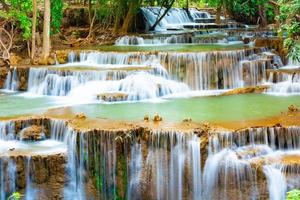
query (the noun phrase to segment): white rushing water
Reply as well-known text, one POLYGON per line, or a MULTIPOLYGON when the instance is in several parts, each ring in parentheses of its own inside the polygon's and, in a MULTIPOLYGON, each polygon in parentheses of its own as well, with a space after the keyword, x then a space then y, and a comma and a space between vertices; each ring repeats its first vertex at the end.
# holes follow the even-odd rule
MULTIPOLYGON (((183 29, 182 24, 191 23, 192 23, 192 21, 189 17, 185 10, 176 8, 171 8, 168 13, 159 23, 156 28, 156 30, 176 29, 183 29)), ((165 11, 166 8, 156 7, 143 7, 141 9, 143 13, 147 20, 148 25, 149 27, 153 25, 156 21, 158 17, 162 15, 165 11)))
MULTIPOLYGON (((207 154, 200 149, 201 145, 200 138, 192 132, 161 131, 157 130, 149 133, 147 141, 143 142, 134 134, 129 137, 118 136, 118 132, 104 131, 99 132, 75 130, 62 120, 51 120, 43 123, 49 124, 51 143, 40 144, 40 149, 44 147, 58 149, 54 143, 68 145, 66 170, 67 180, 63 194, 65 199, 110 199, 119 195, 119 184, 123 183, 127 185, 126 199, 138 199, 144 197, 152 199, 255 199, 266 193, 271 200, 285 200, 285 192, 289 190, 300 186, 300 181, 294 178, 300 176, 300 166, 288 162, 289 158, 300 158, 300 127, 292 127, 286 128, 280 127, 254 128, 242 130, 236 132, 214 133, 209 138, 207 157, 202 168, 202 156, 207 154), (90 175, 96 179, 97 194, 88 192, 91 184, 89 180, 90 175), (125 151, 121 151, 118 141, 127 138, 128 142, 123 143, 125 151), (267 179, 261 179, 258 173, 263 173, 267 179), (126 182, 119 182, 125 178, 126 182)), ((13 159, 0 157, 0 188, 2 198, 16 190, 16 165, 13 159), (9 174, 10 191, 4 190, 3 186, 9 180, 1 174, 9 174)), ((26 160, 25 168, 26 182, 25 197, 30 200, 36 198, 39 185, 33 184, 32 168, 31 164, 32 160, 30 156, 26 160)), ((3 145, 14 142, 14 148, 19 148, 16 141, 8 140, 10 133, 16 135, 14 122, 1 122, 0 128, 3 145)), ((29 126, 34 122, 28 121, 22 127, 29 126)))
POLYGON ((105 132, 88 135, 71 129, 64 123, 59 120, 51 120, 51 132, 52 138, 56 138, 65 142, 69 147, 67 171, 71 178, 70 182, 65 189, 65 198, 86 199, 88 195, 85 190, 85 185, 88 183, 86 178, 89 174, 91 169, 95 172, 94 177, 104 177, 99 180, 99 189, 101 192, 100 196, 105 199, 116 197, 117 187, 117 159, 123 159, 127 169, 125 174, 128 185, 126 195, 128 199, 138 199, 145 196, 142 192, 144 189, 143 184, 145 184, 144 179, 150 176, 148 187, 154 192, 152 198, 159 199, 184 199, 185 182, 190 181, 192 188, 190 196, 194 199, 199 199, 201 195, 201 158, 199 138, 192 133, 170 132, 163 132, 159 131, 151 133, 150 139, 148 144, 138 142, 134 137, 130 139, 130 155, 126 156, 117 155, 117 150, 116 141, 114 133, 105 132), (143 156, 142 148, 149 149, 147 155, 143 156), (186 179, 185 173, 191 173, 191 178, 186 179), (92 147, 95 141, 98 141, 98 146, 92 147), (147 177, 145 177, 145 169, 149 169, 147 177), (99 163, 95 165, 88 165, 92 163, 99 163))
POLYGON ((4 89, 8 90, 17 91, 19 87, 19 80, 17 72, 17 68, 14 68, 12 72, 10 71, 8 72, 4 87, 4 89))
POLYGON ((273 166, 267 165, 263 167, 263 172, 265 173, 268 183, 269 195, 270 199, 275 200, 285 200, 286 198, 287 186, 286 182, 285 177, 281 171, 273 166))
POLYGON ((269 197, 272 200, 281 200, 285 199, 287 188, 286 174, 290 174, 289 182, 290 182, 289 188, 297 188, 300 184, 296 181, 292 181, 299 172, 298 167, 294 166, 293 162, 289 163, 282 163, 282 159, 290 156, 299 157, 300 141, 300 135, 299 128, 295 127, 286 128, 276 127, 269 128, 256 128, 248 129, 231 133, 223 133, 217 134, 210 139, 209 144, 209 155, 205 165, 203 175, 204 195, 205 199, 256 199, 261 197, 259 183, 261 180, 258 179, 256 170, 260 169, 260 165, 262 165, 262 170, 266 177, 267 181, 269 197), (229 196, 234 192, 235 196, 229 196), (252 167, 256 165, 258 167, 252 167), (225 189, 219 189, 220 187, 225 189))
MULTIPOLYGON (((28 94, 39 95, 62 96, 67 96, 69 100, 76 102, 93 102, 97 100, 97 96, 107 96, 107 100, 119 97, 124 101, 132 101, 150 99, 154 99, 167 96, 180 96, 180 94, 186 94, 192 91, 196 93, 207 91, 226 90, 250 86, 257 86, 266 84, 271 85, 267 92, 271 94, 299 94, 299 73, 281 73, 274 78, 273 71, 268 74, 268 70, 278 70, 277 68, 283 66, 280 57, 270 53, 264 49, 259 50, 248 50, 190 53, 154 53, 130 52, 126 53, 104 52, 81 52, 78 54, 74 52, 69 54, 69 63, 46 68, 30 68, 28 80, 28 94), (274 60, 271 62, 270 57, 274 60)), ((19 83, 17 78, 12 78, 9 74, 5 86, 5 88, 14 90, 19 83)), ((17 73, 15 68, 13 77, 18 77, 17 73)))
POLYGON ((24 192, 24 199, 29 200, 35 200, 38 192, 34 186, 33 181, 37 172, 36 172, 34 167, 35 165, 32 159, 33 156, 39 156, 63 153, 67 151, 66 147, 63 143, 53 140, 46 139, 46 140, 34 142, 28 142, 22 141, 17 139, 19 134, 22 134, 22 130, 26 129, 36 122, 29 120, 17 125, 20 126, 21 124, 21 131, 16 132, 16 121, 8 121, 0 122, 0 190, 0 199, 6 199, 14 193, 20 191, 20 182, 21 176, 24 176, 25 183, 24 192), (16 152, 17 156, 15 154, 16 152))
POLYGON ((115 43, 116 46, 149 46, 170 45, 178 44, 182 45, 186 45, 191 44, 189 45, 204 44, 215 44, 226 45, 239 44, 243 44, 242 37, 229 37, 225 35, 222 37, 218 36, 214 37, 214 32, 209 33, 209 31, 207 34, 199 35, 200 36, 189 34, 184 34, 165 36, 153 37, 146 38, 148 37, 132 36, 123 36, 117 39, 115 43))
POLYGON ((286 71, 281 70, 277 73, 273 72, 270 72, 269 82, 272 83, 276 82, 274 83, 276 84, 272 84, 270 88, 268 89, 268 93, 280 95, 286 94, 289 95, 294 94, 299 95, 300 93, 300 72, 295 72, 292 70, 291 72, 291 69, 285 69, 286 71))

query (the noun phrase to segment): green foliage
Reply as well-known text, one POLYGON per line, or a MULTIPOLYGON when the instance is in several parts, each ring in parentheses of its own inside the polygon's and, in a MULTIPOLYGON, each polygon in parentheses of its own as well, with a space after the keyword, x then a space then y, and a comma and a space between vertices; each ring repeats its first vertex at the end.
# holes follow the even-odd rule
POLYGON ((285 199, 290 200, 300 200, 300 190, 295 189, 293 190, 292 190, 288 192, 287 193, 287 198, 285 199))
POLYGON ((206 0, 206 2, 209 6, 214 7, 221 8, 219 7, 225 8, 234 16, 238 19, 243 20, 254 22, 256 23, 256 22, 258 18, 258 14, 259 6, 263 5, 265 8, 266 16, 269 22, 271 22, 274 20, 275 16, 273 7, 268 3, 268 0, 247 0, 249 1, 241 0, 206 0))
POLYGON ((277 18, 281 24, 281 28, 279 31, 279 35, 284 36, 286 33, 286 37, 284 43, 284 47, 287 49, 288 53, 288 57, 294 60, 300 61, 300 49, 296 42, 299 38, 300 34, 300 24, 299 20, 300 6, 300 0, 281 0, 279 1, 280 9, 280 14, 277 18))
POLYGON ((51 34, 55 34, 60 32, 60 29, 63 16, 63 1, 61 0, 51 0, 51 34))
POLYGON ((31 19, 28 17, 29 15, 32 11, 32 0, 10 0, 9 2, 11 6, 11 7, 8 14, 7 14, 9 18, 14 19, 12 20, 20 23, 20 28, 22 29, 23 33, 23 38, 26 40, 30 38, 31 36, 31 25, 32 27, 31 19))
POLYGON ((15 192, 10 196, 9 195, 8 200, 21 200, 21 196, 22 196, 19 192, 15 192))

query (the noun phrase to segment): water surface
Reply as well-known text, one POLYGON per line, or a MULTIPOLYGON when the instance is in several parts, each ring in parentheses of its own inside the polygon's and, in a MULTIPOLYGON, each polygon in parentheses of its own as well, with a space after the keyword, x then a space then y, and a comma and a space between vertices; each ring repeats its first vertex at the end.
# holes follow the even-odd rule
POLYGON ((186 99, 178 99, 164 100, 160 102, 145 102, 129 103, 107 104, 98 104, 80 105, 72 107, 73 113, 82 112, 86 113, 89 117, 96 118, 104 118, 124 120, 143 120, 144 115, 148 114, 152 116, 156 112, 168 121, 180 121, 186 118, 192 118, 193 121, 209 121, 213 122, 222 121, 230 121, 245 120, 260 119, 275 116, 282 112, 286 112, 289 105, 294 104, 292 105, 300 106, 300 96, 274 96, 262 94, 250 94, 246 95, 220 96, 201 97, 186 99))

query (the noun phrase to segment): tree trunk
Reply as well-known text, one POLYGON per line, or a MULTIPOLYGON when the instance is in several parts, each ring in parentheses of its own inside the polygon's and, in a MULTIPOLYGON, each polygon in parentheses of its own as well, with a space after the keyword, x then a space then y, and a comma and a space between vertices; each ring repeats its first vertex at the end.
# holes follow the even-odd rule
POLYGON ((216 20, 216 24, 220 24, 221 22, 221 12, 222 6, 218 6, 220 7, 217 7, 216 20))
POLYGON ((36 38, 35 40, 36 36, 36 23, 37 19, 36 21, 37 13, 37 0, 33 0, 33 11, 32 26, 32 39, 31 43, 32 41, 31 48, 31 60, 32 62, 35 56, 36 38))
POLYGON ((263 5, 259 5, 258 8, 258 10, 260 18, 260 27, 266 27, 267 25, 267 19, 266 15, 265 6, 263 5))
POLYGON ((149 30, 151 31, 155 30, 155 28, 164 17, 168 12, 171 8, 175 1, 176 0, 172 0, 172 1, 167 8, 163 14, 152 26, 149 30))
POLYGON ((92 4, 91 0, 88 1, 88 6, 89 18, 89 22, 91 25, 92 21, 92 16, 93 18, 92 13, 92 4))
POLYGON ((126 34, 129 30, 129 29, 131 26, 133 17, 135 16, 137 9, 139 6, 139 0, 131 0, 127 14, 123 22, 120 32, 122 34, 126 34))
POLYGON ((115 34, 119 32, 120 22, 120 18, 121 17, 117 16, 115 18, 114 25, 114 29, 113 27, 114 33, 115 34))
POLYGON ((51 18, 50 9, 50 0, 44 0, 44 16, 43 33, 43 60, 46 61, 48 59, 50 51, 50 16, 51 18))

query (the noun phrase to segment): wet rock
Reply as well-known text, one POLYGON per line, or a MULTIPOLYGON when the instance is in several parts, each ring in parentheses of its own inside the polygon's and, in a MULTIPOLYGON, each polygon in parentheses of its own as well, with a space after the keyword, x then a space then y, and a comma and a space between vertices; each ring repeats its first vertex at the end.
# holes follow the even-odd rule
POLYGON ((15 163, 16 173, 15 180, 8 176, 5 176, 3 181, 10 184, 7 185, 6 190, 9 194, 12 189, 21 193, 21 194, 25 194, 25 190, 28 179, 30 175, 31 187, 38 191, 35 195, 35 199, 62 199, 63 195, 63 189, 66 182, 66 176, 65 171, 67 160, 67 155, 62 153, 57 154, 45 155, 22 155, 6 157, 0 156, 0 160, 2 169, 5 173, 7 171, 9 166, 8 163, 15 163), (10 188, 13 184, 14 188, 10 188))
POLYGON ((191 118, 187 118, 182 121, 184 122, 192 122, 192 119, 191 118))
POLYGON ((68 61, 68 56, 70 52, 66 50, 67 51, 60 50, 62 51, 58 51, 54 52, 56 53, 56 58, 58 62, 58 63, 63 64, 67 63, 68 61))
POLYGON ((129 95, 125 93, 121 93, 121 92, 119 93, 102 93, 97 95, 97 99, 100 100, 104 101, 109 102, 124 101, 127 100, 128 96, 129 95))
POLYGON ((149 121, 149 115, 145 115, 144 117, 144 121, 147 122, 149 121))
POLYGON ((256 93, 262 93, 266 91, 269 87, 270 86, 258 86, 254 87, 251 87, 237 88, 226 92, 221 95, 225 95, 223 96, 231 95, 243 94, 256 93))
POLYGON ((158 122, 162 121, 162 117, 160 116, 156 113, 154 116, 153 120, 154 122, 158 122))
POLYGON ((17 137, 19 140, 32 141, 39 141, 45 139, 45 135, 43 131, 43 127, 34 125, 23 129, 18 133, 17 137))
POLYGON ((296 106, 292 105, 291 105, 288 107, 288 111, 291 112, 297 112, 299 110, 296 106))
POLYGON ((85 120, 87 118, 85 114, 83 113, 78 113, 80 114, 76 114, 75 118, 78 119, 85 120))
POLYGON ((249 44, 251 40, 249 39, 251 38, 247 38, 247 37, 243 39, 243 43, 245 44, 249 44))
POLYGON ((273 50, 278 53, 282 59, 286 58, 286 53, 287 53, 284 48, 283 44, 283 40, 279 38, 257 38, 256 40, 255 38, 254 46, 257 47, 267 47, 271 49, 275 49, 273 50))
POLYGON ((6 79, 8 72, 8 68, 6 67, 0 67, 0 88, 3 88, 5 84, 6 79))

